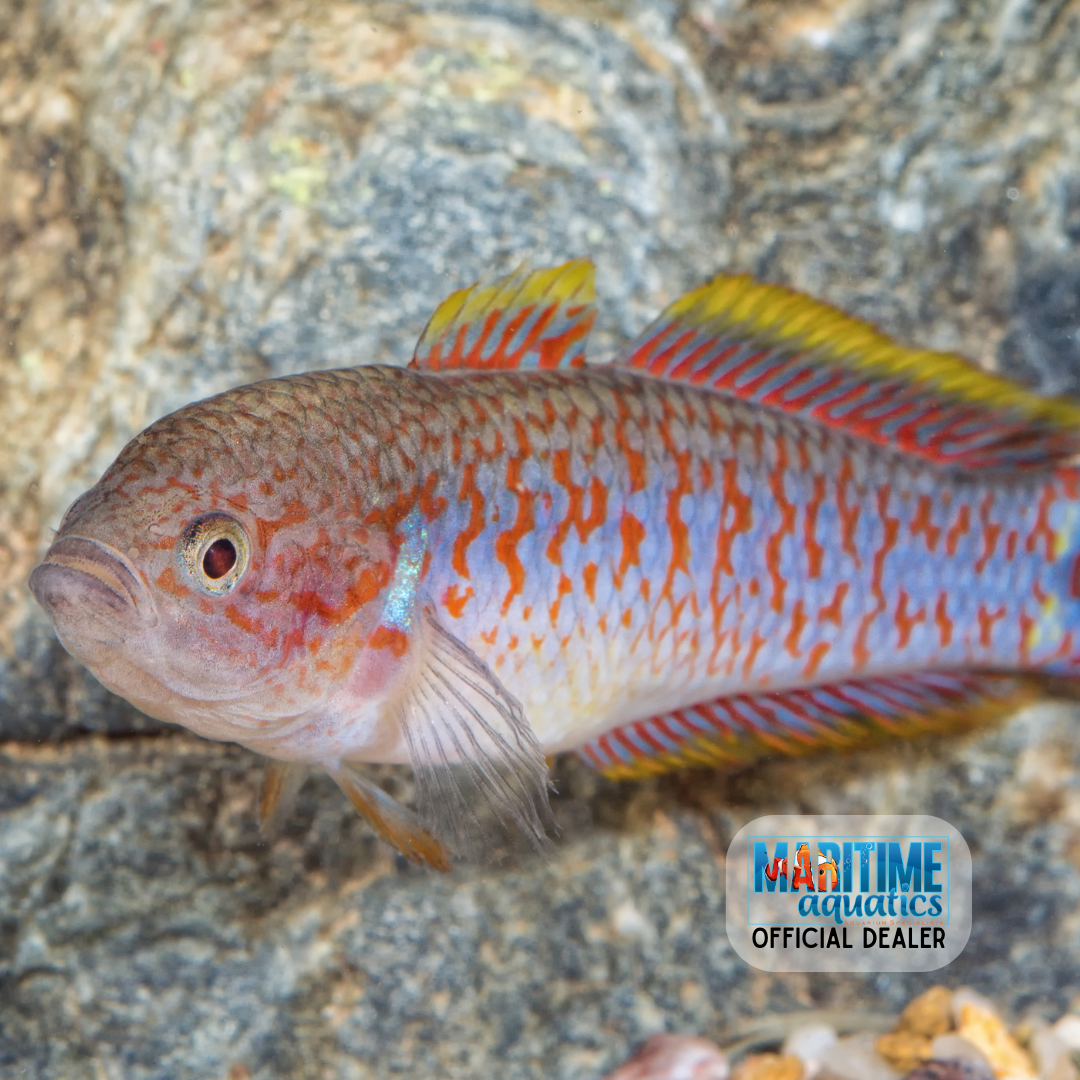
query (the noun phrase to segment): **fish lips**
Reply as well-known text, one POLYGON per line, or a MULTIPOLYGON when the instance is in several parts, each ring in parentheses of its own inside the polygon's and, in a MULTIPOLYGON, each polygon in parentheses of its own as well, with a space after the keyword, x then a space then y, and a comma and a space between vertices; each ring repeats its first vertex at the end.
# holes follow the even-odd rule
POLYGON ((96 651, 95 647, 121 644, 131 629, 152 626, 156 621, 147 590, 121 553, 99 541, 79 536, 65 536, 55 541, 29 578, 30 589, 50 618, 66 647, 78 657, 83 653, 96 651))

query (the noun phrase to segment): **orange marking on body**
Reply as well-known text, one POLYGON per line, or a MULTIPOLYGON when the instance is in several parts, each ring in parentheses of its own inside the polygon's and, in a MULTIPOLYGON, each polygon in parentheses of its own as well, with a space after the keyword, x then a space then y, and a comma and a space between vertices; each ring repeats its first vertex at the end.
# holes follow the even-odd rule
POLYGON ((620 521, 620 532, 622 547, 618 569, 613 576, 616 588, 621 588, 627 570, 632 566, 640 566, 640 546, 646 535, 646 530, 643 524, 632 514, 624 511, 620 521))
POLYGON ((875 610, 864 615, 860 621, 852 651, 853 662, 856 670, 861 671, 871 659, 871 655, 867 647, 867 639, 870 628, 879 611, 875 610))
POLYGON ((497 636, 498 628, 494 626, 490 631, 480 632, 479 636, 488 645, 494 646, 497 636))
POLYGON ((621 621, 622 625, 628 629, 631 627, 633 615, 633 610, 628 607, 624 609, 620 622, 621 621))
POLYGON ((156 580, 155 584, 164 591, 178 598, 183 599, 191 595, 191 590, 177 582, 171 566, 166 566, 156 580))
POLYGON ((676 483, 667 495, 665 518, 671 545, 671 555, 661 595, 671 596, 675 577, 679 572, 689 575, 690 547, 688 528, 681 515, 682 497, 693 494, 690 465, 691 451, 678 449, 671 435, 670 422, 674 414, 669 404, 665 401, 664 414, 657 427, 663 443, 676 470, 676 483))
MULTIPOLYGON (((182 490, 189 494, 195 494, 199 491, 196 486, 180 481, 178 478, 169 476, 164 485, 156 487, 151 485, 145 485, 137 491, 139 494, 146 493, 152 493, 163 494, 169 490, 175 488, 182 490)), ((139 478, 134 474, 125 478, 125 483, 139 478)))
POLYGON ((885 560, 896 544, 900 523, 898 517, 889 517, 887 511, 891 493, 890 485, 883 485, 878 491, 877 500, 878 510, 884 533, 882 543, 874 555, 871 589, 876 601, 874 610, 866 614, 861 621, 853 649, 853 653, 858 669, 864 668, 870 657, 866 642, 870 627, 879 614, 885 611, 887 603, 882 584, 882 580, 885 560))
POLYGON ((598 628, 601 634, 607 634, 607 624, 605 616, 601 615, 598 621, 598 628))
POLYGON ((756 577, 749 580, 747 587, 747 592, 752 597, 757 597, 760 593, 761 589, 759 581, 756 577))
POLYGON ((861 566, 861 559, 855 543, 856 531, 861 510, 858 501, 848 502, 848 490, 854 479, 853 469, 849 457, 843 457, 837 481, 837 507, 841 525, 841 541, 843 551, 851 557, 857 568, 861 566))
POLYGON ((915 626, 926 621, 926 613, 924 608, 920 608, 913 614, 908 613, 909 596, 906 590, 900 589, 898 602, 895 615, 895 620, 899 634, 897 646, 901 650, 908 645, 913 630, 915 626))
POLYGON ((900 523, 898 518, 888 516, 887 510, 891 494, 891 489, 887 484, 879 489, 877 498, 878 510, 882 522, 884 535, 880 548, 875 552, 872 581, 872 590, 884 605, 884 595, 882 589, 882 578, 885 559, 894 548, 896 544, 900 523))
POLYGON ((718 661, 719 655, 729 636, 728 632, 721 629, 724 616, 732 598, 729 593, 713 608, 713 644, 707 664, 707 674, 711 676, 719 671, 718 661))
POLYGON ((583 581, 586 594, 590 602, 595 603, 595 586, 598 568, 595 562, 589 561, 583 569, 583 581))
POLYGON ((348 620, 363 606, 377 598, 393 577, 391 564, 385 560, 364 565, 337 605, 332 605, 315 589, 298 590, 290 596, 290 603, 304 614, 317 617, 333 625, 338 625, 348 620))
POLYGON ((812 464, 806 440, 805 434, 801 434, 797 440, 796 447, 798 457, 799 470, 805 473, 810 472, 812 464))
POLYGON ((399 628, 380 625, 371 633, 366 644, 372 649, 387 649, 397 658, 403 657, 408 648, 408 636, 399 628))
MULTIPOLYGON (((814 479, 813 494, 807 505, 805 520, 805 537, 808 571, 808 578, 812 580, 820 576, 822 567, 824 551, 816 536, 817 520, 818 513, 826 492, 826 481, 824 476, 818 474, 814 479)), ((805 454, 805 448, 800 440, 800 450, 805 454)), ((804 468, 810 467, 808 461, 804 468)))
POLYGON ((509 587, 502 606, 502 615, 506 615, 515 596, 520 595, 524 587, 526 572, 517 553, 517 543, 535 527, 533 507, 535 495, 523 486, 520 479, 520 472, 523 458, 512 458, 508 461, 506 482, 507 486, 517 496, 517 514, 512 526, 498 535, 495 542, 495 556, 505 567, 510 580, 509 587))
POLYGON ((461 618, 468 602, 474 595, 472 587, 467 587, 465 591, 459 595, 457 582, 445 589, 442 599, 442 604, 453 618, 457 619, 461 618))
POLYGON ((797 659, 801 654, 799 647, 799 641, 802 632, 809 621, 804 609, 803 599, 799 598, 793 608, 791 618, 791 627, 784 641, 784 646, 791 656, 797 659))
POLYGON ((1074 649, 1074 634, 1072 630, 1067 630, 1062 637, 1061 644, 1050 658, 1050 662, 1057 660, 1071 657, 1074 649))
POLYGON ((569 578, 564 574, 560 574, 560 579, 558 584, 556 597, 550 606, 549 610, 551 622, 553 627, 556 625, 562 597, 572 592, 572 584, 569 578))
POLYGON ((843 602, 849 590, 849 584, 841 581, 836 587, 833 598, 830 604, 820 610, 818 617, 818 622, 832 622, 838 627, 842 627, 842 608, 843 602))
POLYGON ((589 490, 590 498, 590 512, 587 518, 579 517, 577 521, 577 530, 580 541, 584 544, 594 530, 603 524, 607 518, 607 490, 599 477, 593 476, 590 480, 589 490))
POLYGON ((279 636, 277 628, 272 628, 268 630, 260 620, 250 618, 242 613, 235 604, 230 603, 225 609, 226 618, 234 625, 245 633, 258 637, 263 644, 271 648, 275 646, 279 636))
POLYGON ((512 634, 508 640, 507 645, 508 651, 512 651, 517 649, 519 642, 518 636, 512 634))
MULTIPOLYGON (((722 494, 720 522, 717 540, 716 570, 733 577, 732 548, 736 537, 751 530, 753 519, 753 506, 751 498, 742 491, 738 484, 738 461, 734 458, 728 458, 722 464, 722 494)), ((717 579, 714 574, 714 588, 717 579)))
POLYGON ((993 556, 1001 530, 1001 525, 991 521, 990 516, 993 506, 994 496, 993 492, 988 492, 982 501, 979 510, 984 542, 983 552, 975 564, 975 573, 982 573, 988 562, 993 556))
POLYGON ((992 642, 992 633, 994 624, 1005 616, 1006 610, 1004 606, 992 611, 984 604, 979 604, 977 615, 980 633, 980 644, 985 648, 990 649, 992 642))
POLYGON ((1039 546, 1039 540, 1043 539, 1045 557, 1050 560, 1053 556, 1054 542, 1054 533, 1049 524, 1049 509, 1054 500, 1055 495, 1052 484, 1046 484, 1043 489, 1038 504, 1035 525, 1026 542, 1026 551, 1033 554, 1039 546))
POLYGON ((761 650, 767 643, 767 639, 763 636, 761 636, 756 629, 752 632, 748 648, 747 656, 743 668, 743 676, 746 680, 750 678, 754 663, 761 650))
POLYGON ((672 601, 670 620, 671 626, 677 626, 681 618, 681 615, 686 605, 688 597, 684 597, 677 602, 672 601))
POLYGON ((519 418, 514 417, 513 422, 514 432, 518 442, 518 456, 523 457, 528 457, 532 455, 532 448, 525 425, 519 418))
POLYGON ((460 577, 468 580, 470 576, 467 558, 467 553, 470 546, 482 532, 485 524, 485 504, 483 495, 475 484, 475 463, 469 462, 464 466, 462 484, 458 497, 462 502, 468 501, 470 505, 470 521, 454 540, 452 563, 453 567, 460 577))
POLYGON ((911 523, 910 530, 912 536, 916 537, 921 534, 925 536, 927 548, 932 554, 935 550, 942 530, 932 522, 933 500, 929 495, 923 494, 919 496, 916 513, 911 523))
POLYGON ((604 423, 603 415, 600 413, 593 417, 590 424, 591 442, 593 450, 598 450, 605 444, 604 423))
POLYGON ((772 583, 771 608, 778 613, 783 610, 787 582, 783 576, 780 565, 784 536, 794 536, 797 508, 788 500, 784 487, 784 478, 789 462, 785 440, 779 437, 776 441, 777 461, 768 478, 768 484, 781 515, 780 525, 767 541, 765 553, 766 564, 772 583))
POLYGON ((440 516, 446 508, 448 504, 445 497, 434 495, 439 483, 439 472, 432 472, 425 482, 420 495, 419 505, 421 511, 429 522, 434 520, 440 516))
POLYGON ((807 679, 815 679, 821 663, 825 656, 829 653, 831 646, 825 642, 818 642, 813 645, 810 651, 803 669, 803 677, 807 679))
POLYGON ((1010 560, 1014 559, 1017 549, 1019 539, 1019 535, 1016 529, 1010 529, 1006 538, 1006 557, 1010 560))
POLYGON ((274 536, 280 529, 308 521, 310 517, 310 512, 307 506, 296 496, 290 498, 283 508, 281 516, 275 519, 268 519, 258 518, 257 523, 260 545, 264 551, 274 536))
POLYGON ((1030 647, 1031 636, 1037 621, 1021 608, 1018 618, 1020 630, 1019 653, 1021 667, 1029 666, 1031 658, 1030 647))
POLYGON ((971 520, 970 509, 966 504, 960 507, 956 519, 946 535, 946 551, 949 556, 955 556, 961 537, 969 533, 971 520))
POLYGON ((943 649, 948 647, 951 643, 953 635, 954 625, 947 613, 947 596, 945 592, 940 592, 935 609, 934 620, 939 632, 940 645, 943 649))
POLYGON ((552 471, 555 481, 566 489, 568 496, 568 505, 566 514, 563 519, 556 527, 546 550, 547 558, 557 566, 562 566, 562 545, 578 513, 583 489, 573 483, 569 449, 562 448, 554 451, 552 455, 552 471))
POLYGON ((617 394, 616 398, 618 413, 614 427, 615 442, 627 465, 631 493, 643 490, 646 482, 646 466, 644 453, 632 446, 627 436, 630 425, 634 422, 633 417, 622 396, 617 394))

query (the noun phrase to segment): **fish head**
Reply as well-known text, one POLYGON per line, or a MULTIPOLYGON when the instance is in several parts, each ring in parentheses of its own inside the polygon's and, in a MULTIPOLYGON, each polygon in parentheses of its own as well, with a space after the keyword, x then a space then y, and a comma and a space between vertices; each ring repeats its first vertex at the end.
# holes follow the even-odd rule
POLYGON ((320 711, 348 685, 355 696, 377 697, 390 675, 386 661, 394 651, 372 649, 392 591, 400 545, 374 508, 367 514, 362 494, 323 452, 312 458, 297 438, 283 438, 280 430, 237 439, 229 429, 237 415, 218 415, 204 403, 157 422, 131 442, 96 485, 73 503, 29 584, 67 650, 109 688, 154 717, 182 724, 208 737, 246 742, 320 711))

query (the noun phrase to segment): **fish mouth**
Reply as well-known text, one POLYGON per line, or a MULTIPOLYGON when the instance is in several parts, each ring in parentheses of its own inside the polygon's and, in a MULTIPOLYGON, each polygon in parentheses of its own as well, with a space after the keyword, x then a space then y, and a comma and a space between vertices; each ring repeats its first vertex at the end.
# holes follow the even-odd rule
POLYGON ((125 617, 135 616, 144 621, 152 614, 147 591, 125 557, 119 552, 102 542, 85 537, 73 535, 60 538, 49 548, 42 562, 32 572, 29 581, 30 590, 56 624, 76 607, 84 616, 95 612, 125 617))

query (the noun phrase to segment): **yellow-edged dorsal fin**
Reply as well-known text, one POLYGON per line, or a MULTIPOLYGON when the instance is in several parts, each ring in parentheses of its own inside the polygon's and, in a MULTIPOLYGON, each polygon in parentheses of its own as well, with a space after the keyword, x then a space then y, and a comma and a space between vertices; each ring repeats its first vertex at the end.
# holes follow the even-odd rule
POLYGON ((481 282, 452 294, 436 309, 418 343, 411 366, 439 370, 459 368, 488 369, 577 367, 584 363, 586 339, 595 318, 594 268, 591 262, 581 258, 556 267, 533 270, 524 265, 510 275, 487 284, 481 282))
POLYGON ((784 287, 759 284, 748 276, 721 276, 670 305, 628 348, 619 363, 663 378, 683 380, 746 400, 799 415, 862 438, 944 464, 964 468, 1030 469, 1055 467, 1080 454, 1080 404, 1060 398, 1046 398, 981 369, 957 355, 901 347, 868 324, 784 287))

